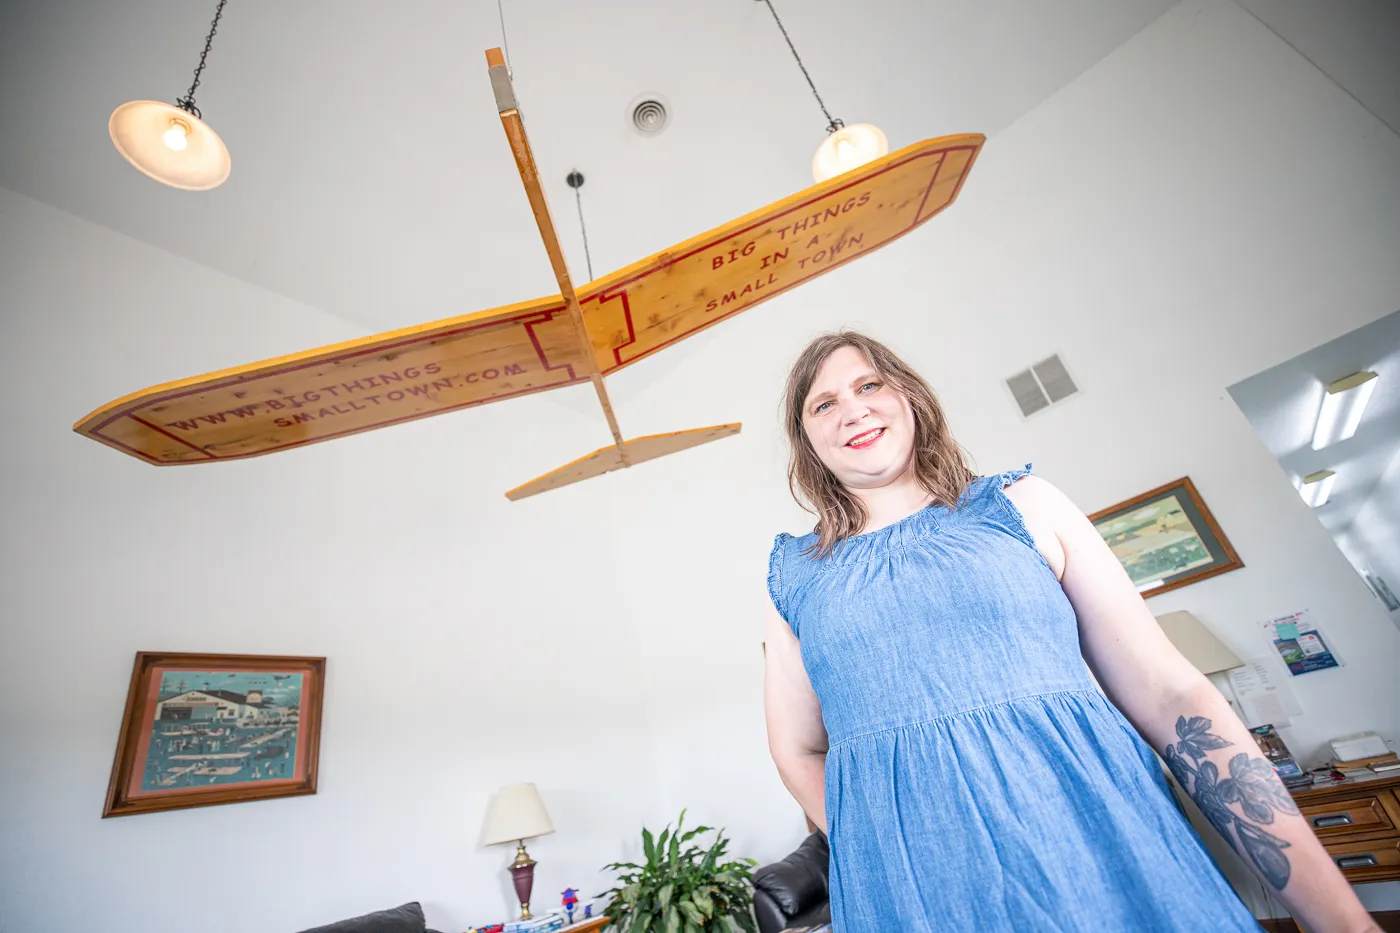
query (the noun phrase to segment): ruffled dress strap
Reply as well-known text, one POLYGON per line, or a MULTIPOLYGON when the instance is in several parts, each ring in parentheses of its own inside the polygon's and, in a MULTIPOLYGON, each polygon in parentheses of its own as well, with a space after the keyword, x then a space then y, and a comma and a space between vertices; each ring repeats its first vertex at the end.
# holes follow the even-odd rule
POLYGON ((1033 463, 1027 463, 1023 469, 1012 470, 1001 473, 998 477, 998 486, 1003 489, 1032 474, 1033 470, 1033 463))
POLYGON ((996 503, 1003 524, 1016 537, 1039 554, 1035 540, 1026 525, 1021 511, 1004 491, 1023 478, 1032 475, 1033 464, 1027 463, 1024 468, 1004 472, 995 477, 990 496, 996 503))
POLYGON ((780 533, 776 536, 770 556, 768 579, 768 591, 771 601, 780 615, 792 625, 787 608, 786 591, 784 585, 784 568, 788 546, 792 536, 786 533, 780 533))

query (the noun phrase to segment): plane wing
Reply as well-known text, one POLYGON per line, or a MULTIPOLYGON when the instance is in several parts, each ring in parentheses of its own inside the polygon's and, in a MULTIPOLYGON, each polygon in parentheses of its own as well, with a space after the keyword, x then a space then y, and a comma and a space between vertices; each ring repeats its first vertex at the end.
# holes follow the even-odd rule
MULTIPOLYGON (((105 404, 73 425, 76 432, 155 465, 206 463, 262 455, 525 394, 588 381, 587 358, 561 295, 424 324, 156 386, 105 404)), ((576 292, 599 373, 608 374, 878 248, 917 228, 953 202, 984 141, 979 134, 924 140, 591 282, 576 292)))
POLYGON ((563 299, 555 296, 359 339, 150 388, 106 404, 73 425, 76 432, 155 465, 203 463, 257 456, 516 396, 586 381, 577 364, 585 359, 565 314, 563 299))
POLYGON ((963 134, 919 142, 852 171, 819 184, 597 280, 579 290, 579 300, 600 371, 606 375, 812 279, 871 252, 914 230, 954 202, 986 138, 980 134, 963 134))

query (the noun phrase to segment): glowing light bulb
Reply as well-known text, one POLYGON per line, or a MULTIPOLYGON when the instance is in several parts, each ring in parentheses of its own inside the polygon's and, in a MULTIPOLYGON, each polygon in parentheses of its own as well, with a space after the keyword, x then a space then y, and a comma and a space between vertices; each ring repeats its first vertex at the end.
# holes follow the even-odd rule
POLYGON ((217 187, 229 177, 230 157, 224 142, 212 128, 196 115, 176 106, 159 101, 137 100, 118 105, 109 118, 108 129, 114 148, 136 169, 156 181, 182 190, 201 191, 217 187))
POLYGON ((870 124, 855 124, 843 127, 830 134, 817 150, 813 160, 813 174, 816 181, 820 182, 852 170, 887 154, 889 150, 888 140, 880 129, 870 124))
POLYGON ((187 129, 179 120, 172 120, 170 126, 164 133, 162 138, 168 148, 175 151, 184 151, 188 145, 187 129))

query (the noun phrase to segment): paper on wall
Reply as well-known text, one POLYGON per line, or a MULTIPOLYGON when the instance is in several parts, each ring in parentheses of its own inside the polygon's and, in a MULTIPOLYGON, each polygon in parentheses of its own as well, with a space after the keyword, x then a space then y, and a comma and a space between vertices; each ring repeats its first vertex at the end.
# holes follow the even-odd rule
POLYGON ((1308 612, 1305 610, 1261 623, 1267 638, 1293 676, 1340 666, 1341 662, 1316 626, 1308 612))
POLYGON ((1285 679, 1279 676, 1264 661, 1254 660, 1230 671, 1228 676, 1234 693, 1247 724, 1252 727, 1270 724, 1282 728, 1290 724, 1292 716, 1299 715, 1304 711, 1285 679))

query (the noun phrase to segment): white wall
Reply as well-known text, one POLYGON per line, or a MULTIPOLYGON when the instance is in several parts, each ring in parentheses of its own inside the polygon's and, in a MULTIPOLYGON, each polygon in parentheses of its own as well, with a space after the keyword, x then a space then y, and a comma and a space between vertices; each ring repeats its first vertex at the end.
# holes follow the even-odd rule
MULTIPOLYGON (((115 933, 199 921, 210 932, 299 927, 415 898, 444 931, 504 912, 508 852, 475 846, 487 794, 514 779, 540 783, 561 832, 537 842, 539 904, 567 885, 597 890, 597 865, 636 852, 635 832, 689 807, 694 818, 730 827, 738 853, 774 859, 802 837, 802 818, 775 778, 763 748, 758 617, 771 534, 809 524, 786 497, 775 405, 786 366, 812 331, 844 324, 864 327, 903 350, 940 389, 957 431, 987 472, 1030 461, 1089 511, 1190 474, 1248 567, 1150 601, 1154 610, 1191 609, 1243 656, 1264 653, 1255 622, 1299 607, 1313 610, 1349 664, 1294 681, 1305 711, 1285 737, 1304 757, 1332 735, 1368 728, 1400 737, 1400 635, 1276 468, 1224 387, 1400 306, 1400 140, 1241 9, 1210 0, 1181 5, 988 145, 957 207, 911 238, 614 379, 620 419, 628 435, 743 419, 741 437, 512 505, 500 492, 604 442, 607 432, 583 399, 540 396, 240 463, 157 471, 69 433, 68 425, 99 403, 145 385, 358 334, 335 319, 188 264, 4 191, 0 198, 0 406, 5 424, 0 676, 0 837, 0 930, 58 931, 102 923, 115 933), (330 658, 320 793, 311 798, 98 820, 131 660, 135 649, 325 654, 330 658), (209 910, 203 889, 164 882, 187 851, 234 864, 304 865, 294 883, 242 892, 209 910), (1061 352, 1085 387, 1082 397, 1023 423, 999 380, 1051 352, 1061 352)), ((1364 893, 1376 909, 1400 907, 1393 885, 1364 893)))
POLYGON ((285 457, 219 464, 213 470, 153 469, 71 433, 71 423, 110 398, 159 381, 359 335, 342 323, 0 189, 0 403, 4 426, 0 614, 0 930, 33 933, 100 926, 118 932, 193 925, 207 931, 293 930, 417 898, 448 932, 507 915, 509 850, 477 846, 487 797, 503 783, 538 782, 560 832, 537 842, 539 903, 554 904, 566 884, 600 892, 599 866, 620 856, 642 820, 661 820, 649 714, 629 675, 641 665, 628 617, 607 609, 617 588, 607 535, 592 539, 610 504, 601 496, 554 509, 513 507, 500 493, 530 475, 535 461, 574 455, 597 438, 538 401, 410 425, 285 457), (319 791, 314 797, 100 820, 101 809, 135 650, 319 654, 329 657, 319 791), (276 884, 247 887, 211 876, 211 871, 258 877, 262 866, 276 884))

